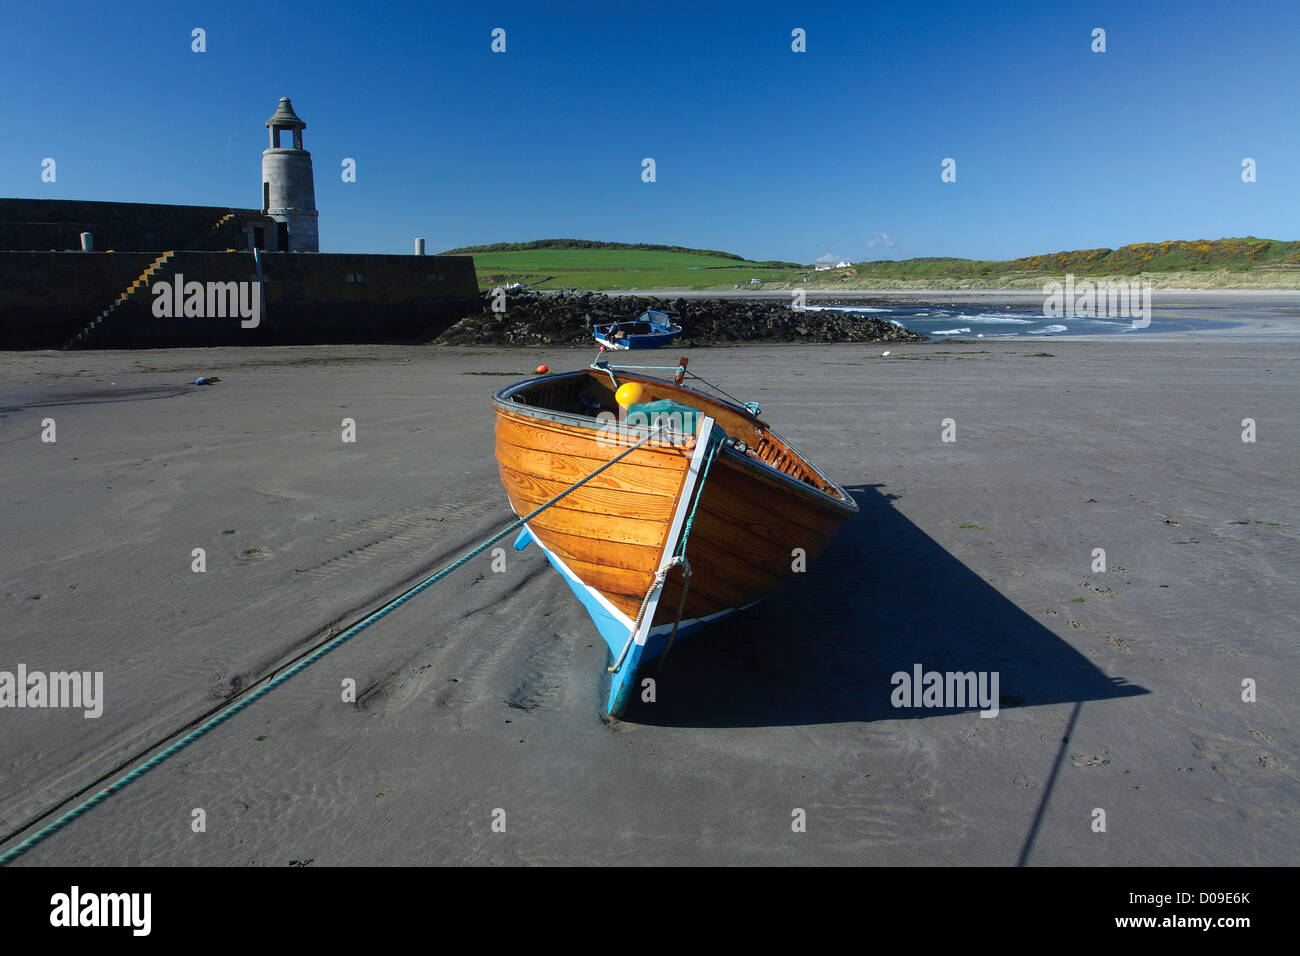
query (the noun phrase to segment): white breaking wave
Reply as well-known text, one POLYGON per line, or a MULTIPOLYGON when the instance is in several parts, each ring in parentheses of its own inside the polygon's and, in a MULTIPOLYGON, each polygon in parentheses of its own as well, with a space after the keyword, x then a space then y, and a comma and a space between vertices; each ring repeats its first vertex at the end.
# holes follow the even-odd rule
POLYGON ((839 306, 817 305, 807 305, 803 307, 807 311, 831 311, 873 313, 889 312, 891 310, 887 308, 869 307, 863 306, 839 306))
POLYGON ((927 333, 931 335, 948 335, 970 333, 972 329, 968 328, 963 328, 948 330, 937 330, 927 333))
POLYGON ((962 314, 954 317, 960 320, 974 321, 983 324, 1031 324, 1037 321, 1042 321, 1041 318, 1024 318, 1005 316, 968 315, 962 314))
POLYGON ((1068 327, 1061 325, 1051 325, 1042 329, 1034 330, 1028 330, 1026 334, 1053 334, 1068 331, 1068 327))

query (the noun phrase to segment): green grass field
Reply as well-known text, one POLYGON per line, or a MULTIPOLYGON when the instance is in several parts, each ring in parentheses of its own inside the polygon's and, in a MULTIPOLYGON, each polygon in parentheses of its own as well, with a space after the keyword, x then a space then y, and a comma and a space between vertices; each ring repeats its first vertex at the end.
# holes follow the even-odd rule
POLYGON ((669 288, 698 289, 729 288, 738 283, 747 284, 751 278, 760 277, 767 282, 797 281, 805 270, 749 264, 742 260, 686 253, 610 249, 585 249, 543 249, 508 252, 473 253, 481 287, 485 288, 516 281, 540 289, 581 288, 595 290, 669 288))
POLYGON ((725 290, 737 288, 768 291, 798 287, 809 289, 938 288, 1035 288, 1048 278, 1068 273, 1090 278, 1141 277, 1167 287, 1236 288, 1300 288, 1300 242, 1282 242, 1252 238, 1134 244, 1116 249, 1079 250, 1005 261, 930 258, 856 263, 852 270, 815 271, 811 266, 749 261, 717 253, 627 248, 556 248, 557 240, 547 240, 548 247, 502 250, 474 247, 454 251, 473 255, 481 289, 518 281, 534 289, 642 290, 655 289, 725 290))

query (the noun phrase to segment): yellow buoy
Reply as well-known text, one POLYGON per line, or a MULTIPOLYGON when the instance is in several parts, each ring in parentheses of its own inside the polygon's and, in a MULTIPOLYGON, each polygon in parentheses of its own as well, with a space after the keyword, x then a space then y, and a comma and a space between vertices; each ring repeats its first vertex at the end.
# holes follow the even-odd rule
POLYGON ((630 382, 619 387, 615 394, 616 402, 622 407, 626 409, 632 404, 641 402, 644 396, 645 389, 640 383, 630 382))

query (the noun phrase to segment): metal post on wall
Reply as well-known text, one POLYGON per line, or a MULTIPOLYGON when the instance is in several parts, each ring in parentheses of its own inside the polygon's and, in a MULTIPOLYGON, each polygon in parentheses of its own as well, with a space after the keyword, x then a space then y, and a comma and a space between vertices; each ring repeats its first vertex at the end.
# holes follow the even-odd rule
POLYGON ((255 263, 258 286, 261 291, 259 298, 261 306, 260 313, 260 319, 264 320, 267 314, 266 291, 263 279, 263 270, 261 256, 261 250, 255 246, 253 252, 255 263))

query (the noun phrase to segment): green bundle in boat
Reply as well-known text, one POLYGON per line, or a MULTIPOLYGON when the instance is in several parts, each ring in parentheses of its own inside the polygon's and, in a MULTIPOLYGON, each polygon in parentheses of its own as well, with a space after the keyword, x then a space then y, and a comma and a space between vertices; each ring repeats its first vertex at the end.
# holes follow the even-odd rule
POLYGON ((659 420, 667 418, 662 427, 663 432, 675 432, 685 435, 695 435, 702 413, 694 407, 669 399, 663 399, 654 402, 633 403, 628 406, 627 420, 626 424, 630 427, 653 427, 659 420))

